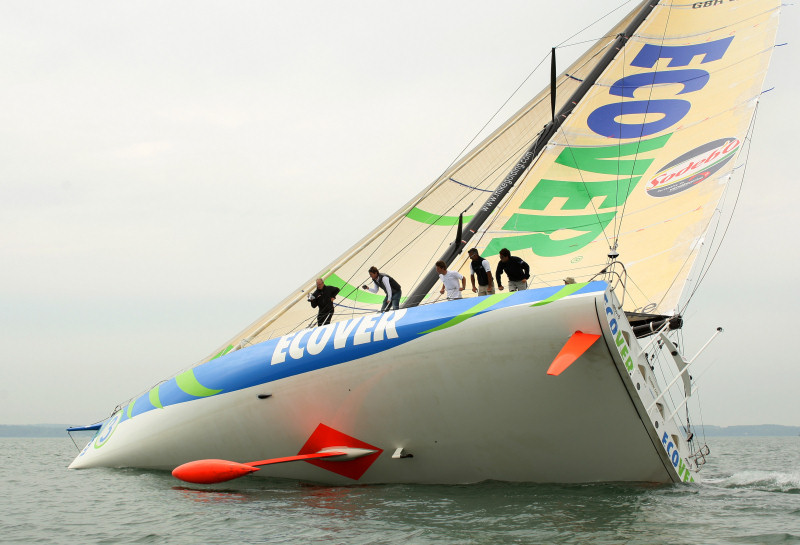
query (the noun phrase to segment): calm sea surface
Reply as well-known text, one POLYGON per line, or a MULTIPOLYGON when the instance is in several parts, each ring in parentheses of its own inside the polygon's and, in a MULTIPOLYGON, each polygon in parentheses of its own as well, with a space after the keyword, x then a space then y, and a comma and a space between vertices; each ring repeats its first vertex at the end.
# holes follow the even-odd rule
POLYGON ((65 468, 78 451, 67 437, 60 439, 0 439, 0 543, 74 543, 78 544, 179 543, 499 544, 510 543, 550 543, 635 544, 800 543, 800 437, 766 438, 708 438, 712 453, 698 484, 653 486, 612 484, 574 485, 537 485, 490 482, 466 486, 401 485, 333 487, 249 478, 213 486, 182 486, 166 472, 103 469, 71 471, 65 468))

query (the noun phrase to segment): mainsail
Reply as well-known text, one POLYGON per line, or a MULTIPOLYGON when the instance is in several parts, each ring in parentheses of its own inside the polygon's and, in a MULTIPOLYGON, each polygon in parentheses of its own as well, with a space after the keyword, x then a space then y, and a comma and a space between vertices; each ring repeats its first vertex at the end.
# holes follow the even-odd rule
MULTIPOLYGON (((532 266, 533 286, 557 285, 567 276, 586 281, 606 265, 609 251, 617 251, 629 274, 627 310, 668 313, 675 308, 744 141, 773 48, 780 4, 775 0, 712 0, 686 3, 645 0, 556 79, 556 110, 561 110, 610 49, 616 48, 617 38, 645 9, 648 13, 571 112, 519 180, 469 241, 494 264, 499 250, 505 246, 532 266)), ((454 241, 462 211, 465 226, 536 139, 551 117, 550 88, 543 90, 498 129, 376 229, 211 356, 315 325, 315 312, 304 298, 317 276, 341 289, 334 320, 379 310, 383 297, 359 289, 369 278, 366 271, 372 264, 396 278, 407 297, 454 241)), ((459 255, 450 267, 468 276, 466 254, 459 255)), ((422 303, 437 301, 439 285, 430 288, 422 303)))

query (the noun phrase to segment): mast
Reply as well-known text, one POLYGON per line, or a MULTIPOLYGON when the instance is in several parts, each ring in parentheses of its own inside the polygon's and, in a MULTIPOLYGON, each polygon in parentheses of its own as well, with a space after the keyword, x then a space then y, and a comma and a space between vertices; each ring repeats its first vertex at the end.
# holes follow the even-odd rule
MULTIPOLYGON (((450 246, 440 259, 449 266, 460 253, 486 220, 525 172, 567 118, 634 33, 650 14, 660 0, 644 0, 637 15, 608 49, 603 57, 555 116, 552 121, 548 123, 510 171, 463 230, 463 235, 450 246)), ((417 306, 439 279, 438 274, 433 267, 417 285, 402 306, 405 308, 417 306)), ((551 84, 551 95, 555 96, 555 85, 551 84)))

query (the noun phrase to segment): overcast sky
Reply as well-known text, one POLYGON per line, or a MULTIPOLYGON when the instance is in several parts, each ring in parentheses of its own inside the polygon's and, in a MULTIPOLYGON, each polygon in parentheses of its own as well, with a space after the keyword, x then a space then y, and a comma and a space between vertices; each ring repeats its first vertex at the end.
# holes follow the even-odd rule
MULTIPOLYGON (((62 423, 87 424, 108 416, 113 407, 196 362, 270 308, 438 176, 553 46, 621 4, 618 0, 510 1, 303 2, 105 1, 3 2, 0 6, 0 259, 0 424, 62 423)), ((797 354, 798 270, 796 135, 797 45, 776 48, 761 105, 741 196, 723 247, 687 313, 688 357, 721 325, 727 330, 696 365, 703 420, 708 424, 800 424, 800 359, 797 354)), ((800 33, 796 7, 785 7, 777 43, 800 33)), ((548 82, 546 69, 529 82, 504 115, 508 115, 548 82)), ((598 38, 635 3, 631 3, 578 39, 598 38)), ((563 68, 584 46, 559 49, 559 63, 563 68)))

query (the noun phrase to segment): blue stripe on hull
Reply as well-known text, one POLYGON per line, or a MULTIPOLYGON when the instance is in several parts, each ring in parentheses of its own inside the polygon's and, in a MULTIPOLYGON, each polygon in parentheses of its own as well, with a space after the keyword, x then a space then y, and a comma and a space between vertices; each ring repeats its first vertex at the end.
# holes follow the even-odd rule
MULTIPOLYGON (((502 298, 495 296, 471 298, 428 305, 380 314, 366 315, 331 324, 323 328, 302 331, 267 341, 218 357, 196 367, 192 371, 200 389, 217 391, 211 394, 181 389, 175 376, 159 386, 158 397, 162 407, 238 390, 305 373, 369 356, 387 350, 415 339, 486 302, 491 297, 498 297, 498 302, 474 314, 478 315, 504 308, 543 301, 562 291, 563 285, 515 292, 502 298)), ((129 412, 127 405, 123 409, 122 420, 156 409, 148 392, 135 400, 129 412)), ((571 295, 578 295, 604 291, 608 285, 604 282, 591 282, 571 295)))

